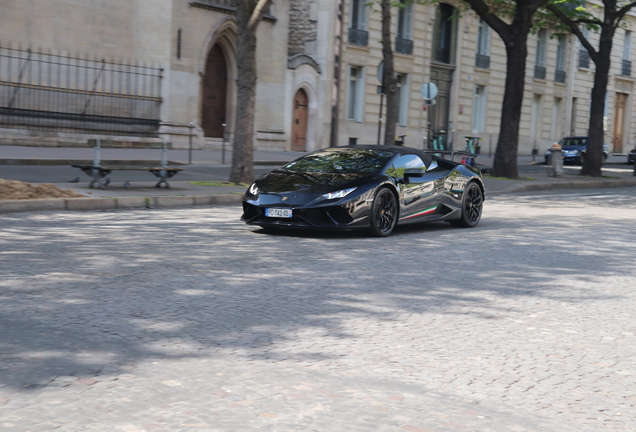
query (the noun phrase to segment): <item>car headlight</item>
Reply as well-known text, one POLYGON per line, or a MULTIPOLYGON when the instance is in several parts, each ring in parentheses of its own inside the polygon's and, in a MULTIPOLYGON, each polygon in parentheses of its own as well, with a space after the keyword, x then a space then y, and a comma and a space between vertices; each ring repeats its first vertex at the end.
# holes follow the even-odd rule
POLYGON ((253 183, 249 188, 248 190, 249 194, 253 195, 254 196, 258 195, 259 191, 258 186, 257 188, 256 183, 253 183))
POLYGON ((333 199, 342 198, 346 196, 352 192, 356 189, 358 188, 354 187, 334 192, 328 193, 323 195, 323 198, 328 199, 333 199))

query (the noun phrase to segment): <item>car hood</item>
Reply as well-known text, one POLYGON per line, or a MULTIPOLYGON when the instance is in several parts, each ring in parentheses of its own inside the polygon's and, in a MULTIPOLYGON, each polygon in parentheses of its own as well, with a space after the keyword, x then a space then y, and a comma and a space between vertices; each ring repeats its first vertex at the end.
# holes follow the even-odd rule
POLYGON ((258 180, 256 182, 260 192, 266 194, 270 193, 277 194, 289 194, 293 195, 304 194, 316 195, 339 190, 344 188, 358 186, 360 180, 373 175, 356 173, 338 174, 306 173, 299 173, 290 171, 274 170, 258 180))

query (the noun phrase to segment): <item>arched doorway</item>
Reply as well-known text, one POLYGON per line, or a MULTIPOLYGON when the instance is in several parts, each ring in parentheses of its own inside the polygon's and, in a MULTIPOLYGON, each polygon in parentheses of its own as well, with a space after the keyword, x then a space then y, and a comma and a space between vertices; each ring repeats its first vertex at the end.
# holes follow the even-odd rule
POLYGON ((203 88, 202 113, 201 125, 204 132, 205 137, 223 138, 224 126, 222 125, 226 123, 227 97, 228 73, 226 59, 223 51, 218 44, 215 44, 209 52, 206 64, 203 88))
POLYGON ((294 98, 293 113, 292 136, 292 140, 291 151, 306 151, 306 142, 308 118, 308 98, 306 93, 303 89, 299 89, 294 98))

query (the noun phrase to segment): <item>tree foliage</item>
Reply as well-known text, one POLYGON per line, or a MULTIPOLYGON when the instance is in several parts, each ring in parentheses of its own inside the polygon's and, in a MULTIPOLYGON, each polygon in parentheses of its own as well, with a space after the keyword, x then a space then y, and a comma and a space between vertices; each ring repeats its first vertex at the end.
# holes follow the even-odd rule
POLYGON ((572 32, 579 40, 588 53, 596 68, 594 76, 588 132, 588 141, 586 155, 581 172, 582 175, 600 177, 603 157, 603 147, 604 135, 603 118, 605 106, 605 98, 609 77, 609 71, 611 64, 611 52, 614 38, 616 31, 622 24, 626 14, 636 6, 636 2, 621 2, 617 0, 603 0, 602 12, 600 6, 581 2, 577 4, 566 0, 553 0, 545 8, 564 24, 566 29, 572 32), (582 31, 581 24, 600 33, 598 47, 596 49, 582 31))

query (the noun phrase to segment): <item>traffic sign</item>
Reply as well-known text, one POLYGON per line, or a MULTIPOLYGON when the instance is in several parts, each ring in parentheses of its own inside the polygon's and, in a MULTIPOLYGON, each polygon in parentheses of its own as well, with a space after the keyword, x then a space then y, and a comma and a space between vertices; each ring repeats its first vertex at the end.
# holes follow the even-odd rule
POLYGON ((384 61, 383 60, 378 64, 377 71, 377 77, 381 85, 382 84, 383 84, 384 63, 384 61))
POLYGON ((421 94, 424 100, 431 100, 435 99, 438 94, 438 89, 437 85, 431 82, 422 85, 421 90, 421 94))

